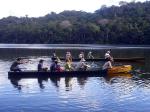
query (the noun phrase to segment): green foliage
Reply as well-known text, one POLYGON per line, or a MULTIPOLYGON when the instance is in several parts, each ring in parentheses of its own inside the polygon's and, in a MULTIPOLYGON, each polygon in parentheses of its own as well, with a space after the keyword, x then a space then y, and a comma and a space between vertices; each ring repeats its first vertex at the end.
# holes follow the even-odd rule
POLYGON ((143 3, 139 2, 133 2, 129 3, 122 1, 118 4, 121 6, 114 6, 108 7, 104 5, 93 13, 89 13, 81 11, 64 11, 58 14, 52 12, 48 14, 43 17, 35 18, 30 18, 26 15, 27 16, 19 18, 11 16, 0 20, 0 43, 40 43, 45 44, 62 43, 83 44, 81 43, 92 44, 146 44, 150 44, 150 2, 148 1, 143 3))

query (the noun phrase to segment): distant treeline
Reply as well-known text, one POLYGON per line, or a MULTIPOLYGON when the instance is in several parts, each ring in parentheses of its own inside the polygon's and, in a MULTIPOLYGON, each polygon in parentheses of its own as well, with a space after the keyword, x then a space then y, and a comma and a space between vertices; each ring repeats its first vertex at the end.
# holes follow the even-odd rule
POLYGON ((6 18, 2 18, 0 21, 0 43, 30 43, 52 44, 61 43, 83 44, 81 43, 88 44, 150 44, 150 2, 148 1, 143 3, 139 2, 132 2, 128 3, 122 1, 119 6, 114 6, 108 7, 104 5, 93 13, 89 13, 81 11, 64 11, 58 14, 52 12, 43 17, 35 18, 29 18, 28 16, 19 18, 18 17, 10 16, 6 18))

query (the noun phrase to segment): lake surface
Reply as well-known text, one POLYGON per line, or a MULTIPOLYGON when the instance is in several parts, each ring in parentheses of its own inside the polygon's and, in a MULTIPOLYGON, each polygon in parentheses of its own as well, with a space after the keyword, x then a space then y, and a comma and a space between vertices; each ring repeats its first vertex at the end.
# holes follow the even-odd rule
MULTIPOLYGON (((125 77, 102 77, 68 78, 62 78, 32 79, 23 79, 19 80, 15 79, 10 80, 7 73, 12 62, 18 57, 24 57, 28 58, 33 61, 22 66, 27 69, 36 69, 37 64, 40 59, 45 59, 45 66, 49 66, 50 62, 50 58, 51 54, 55 51, 59 57, 65 57, 65 52, 69 50, 72 53, 73 57, 78 57, 78 55, 81 51, 85 51, 85 55, 90 51, 92 51, 95 58, 103 58, 106 51, 110 49, 113 57, 118 58, 143 57, 145 58, 145 61, 133 63, 129 62, 121 63, 113 63, 117 65, 131 64, 134 71, 140 71, 143 73, 150 73, 150 46, 110 46, 88 45, 29 45, 25 44, 21 45, 8 44, 10 45, 1 44, 0 47, 0 103, 1 105, 0 112, 12 112, 10 111, 19 112, 97 112, 101 111, 110 112, 143 112, 150 111, 150 78, 125 77)), ((95 66, 101 67, 104 62, 94 62, 95 66)))

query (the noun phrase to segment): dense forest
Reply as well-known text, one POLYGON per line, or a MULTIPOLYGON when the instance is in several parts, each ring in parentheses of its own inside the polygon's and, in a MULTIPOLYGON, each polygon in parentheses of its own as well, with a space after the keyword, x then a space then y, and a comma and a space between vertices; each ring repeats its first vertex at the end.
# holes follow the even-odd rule
POLYGON ((123 1, 121 1, 118 6, 114 6, 108 7, 104 5, 93 13, 89 13, 81 11, 64 11, 58 14, 52 12, 42 17, 32 18, 27 16, 18 18, 20 17, 8 16, 10 17, 0 19, 0 43, 26 43, 30 44, 32 43, 51 44, 55 44, 57 43, 62 44, 66 43, 73 44, 126 44, 150 44, 150 0, 143 3, 139 2, 132 2, 128 3, 123 1))

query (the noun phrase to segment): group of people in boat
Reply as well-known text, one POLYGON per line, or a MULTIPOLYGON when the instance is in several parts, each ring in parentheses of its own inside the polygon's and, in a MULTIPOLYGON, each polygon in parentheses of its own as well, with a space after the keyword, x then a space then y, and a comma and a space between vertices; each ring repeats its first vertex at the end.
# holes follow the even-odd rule
MULTIPOLYGON (((49 68, 50 71, 53 72, 69 71, 73 71, 74 70, 79 71, 83 70, 82 71, 88 70, 86 69, 90 68, 90 65, 87 64, 85 59, 84 52, 80 52, 79 57, 80 61, 74 66, 72 62, 72 57, 71 52, 67 51, 66 54, 65 59, 65 63, 63 67, 61 66, 60 65, 61 61, 58 56, 54 52, 51 58, 51 64, 49 68)), ((110 51, 107 51, 105 54, 105 60, 106 60, 103 66, 102 67, 103 70, 108 70, 106 69, 112 68, 112 63, 113 59, 111 55, 110 56, 110 51)), ((15 72, 19 71, 18 72, 22 71, 19 67, 19 65, 24 63, 23 59, 21 58, 17 58, 15 62, 13 62, 10 68, 10 70, 15 72)), ((44 60, 42 59, 41 58, 37 66, 37 70, 40 71, 48 71, 48 68, 46 67, 44 67, 44 60)), ((91 51, 90 51, 87 56, 88 59, 94 59, 94 56, 93 56, 91 51)))

